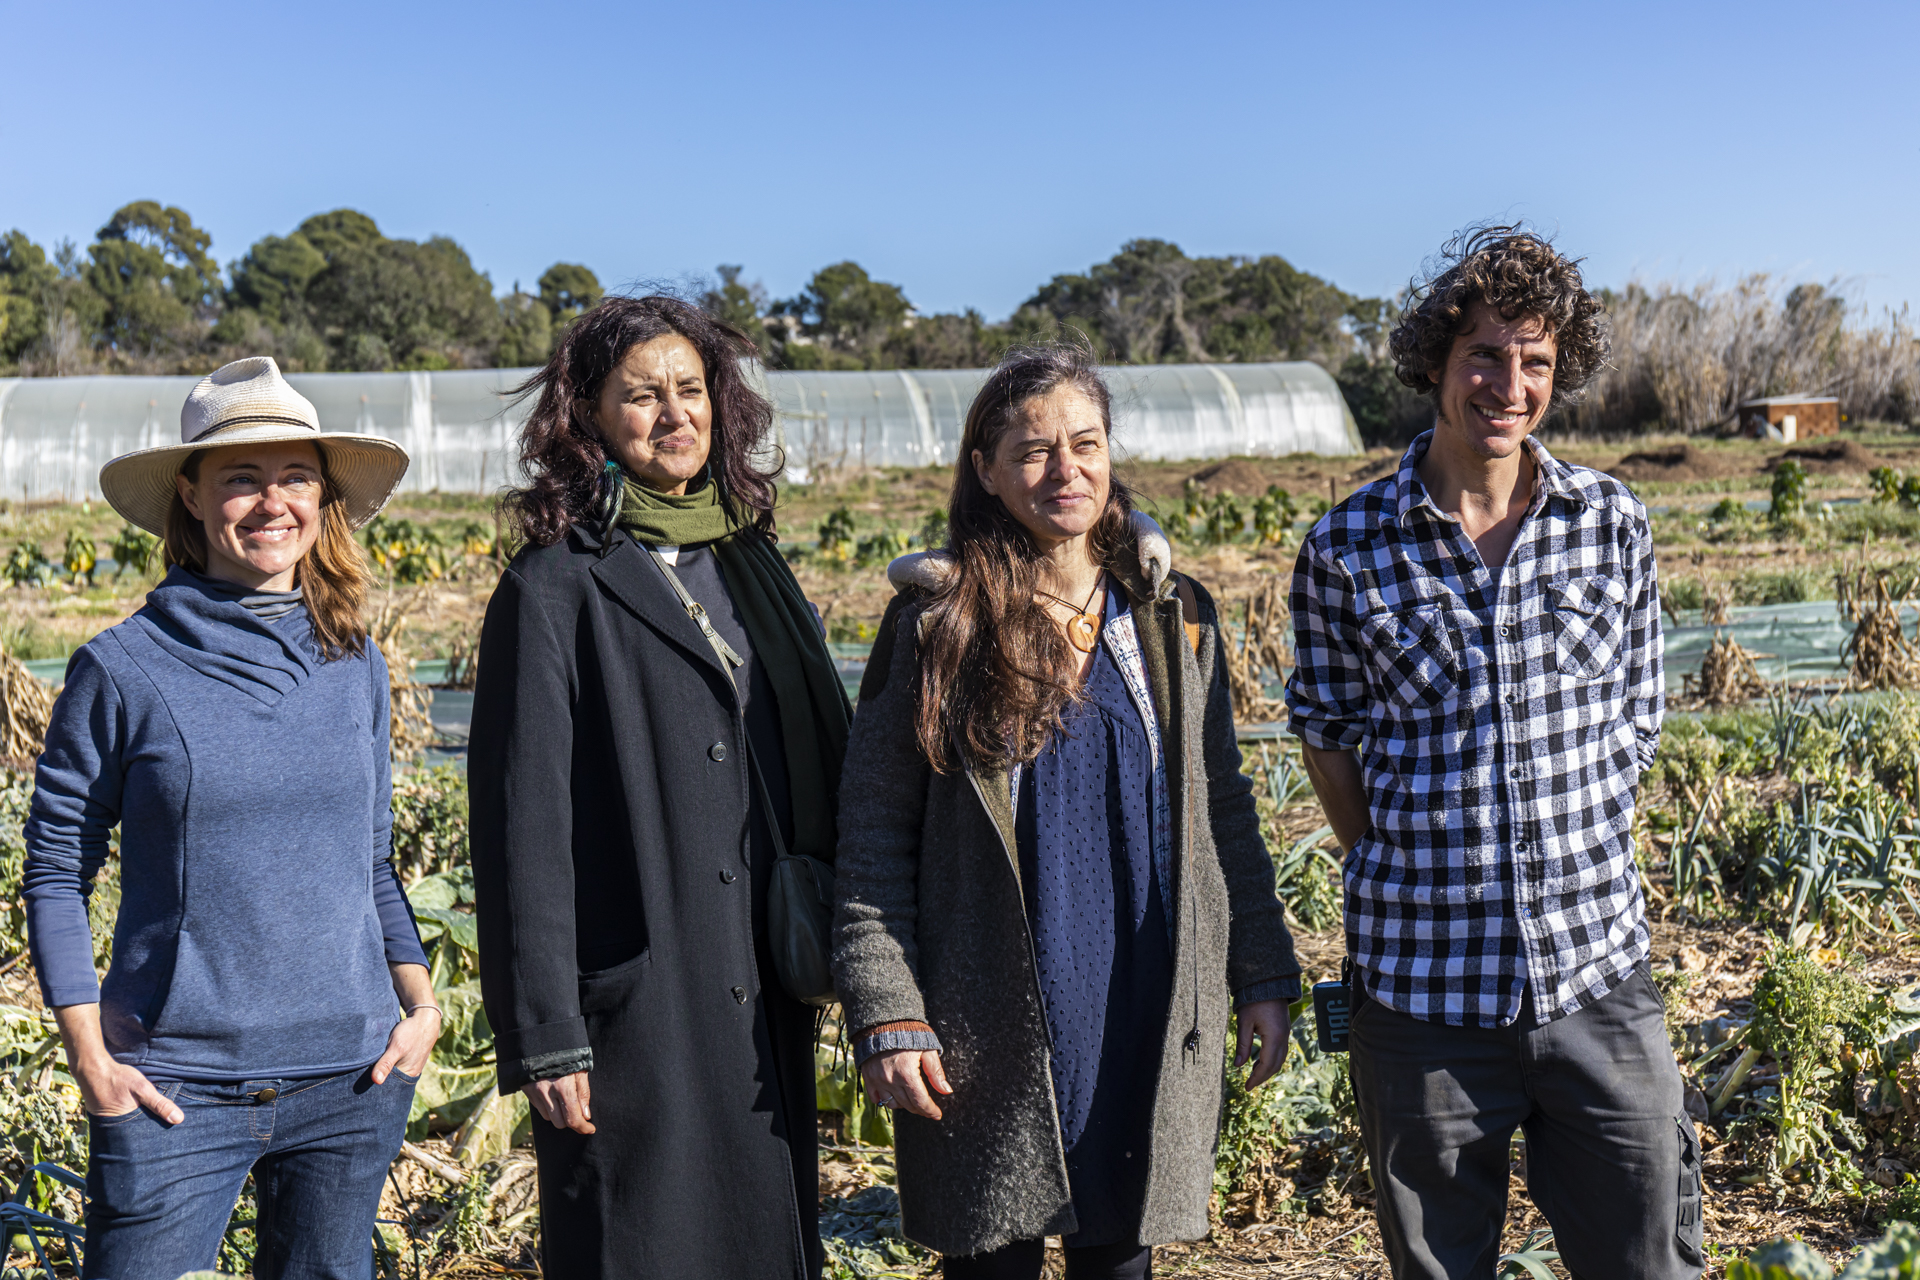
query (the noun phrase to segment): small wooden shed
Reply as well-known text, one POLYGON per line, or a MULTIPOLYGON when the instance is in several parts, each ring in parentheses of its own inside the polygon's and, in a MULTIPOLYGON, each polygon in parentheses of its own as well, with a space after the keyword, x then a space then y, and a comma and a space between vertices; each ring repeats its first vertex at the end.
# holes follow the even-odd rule
POLYGON ((1744 402, 1739 406, 1740 422, 1743 432, 1756 438, 1781 440, 1788 442, 1814 437, 1838 435, 1840 416, 1837 397, 1828 396, 1784 395, 1744 402))

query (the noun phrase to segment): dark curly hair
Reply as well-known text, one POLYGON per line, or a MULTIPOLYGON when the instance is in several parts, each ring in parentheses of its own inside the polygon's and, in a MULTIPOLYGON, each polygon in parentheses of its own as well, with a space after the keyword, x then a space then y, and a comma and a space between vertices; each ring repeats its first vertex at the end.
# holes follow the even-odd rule
POLYGON ((588 519, 608 453, 589 413, 609 375, 634 347, 668 334, 679 334, 695 346, 703 363, 713 412, 709 466, 732 524, 772 536, 775 492, 772 480, 777 471, 761 471, 753 457, 772 426, 773 406, 749 384, 738 362, 756 350, 743 334, 686 301, 665 295, 607 297, 568 327, 543 369, 508 393, 521 398, 537 393, 539 398, 520 431, 520 458, 528 484, 509 492, 503 506, 526 540, 544 546, 560 542, 574 523, 588 519))
POLYGON ((1457 233, 1442 249, 1438 264, 1429 264, 1426 279, 1412 282, 1409 302, 1388 342, 1399 380, 1420 394, 1438 394, 1437 382, 1472 304, 1485 301, 1510 321, 1526 316, 1537 317, 1554 337, 1557 351, 1550 409, 1559 410, 1577 402, 1608 359, 1611 346, 1604 308, 1583 284, 1577 260, 1560 255, 1546 238, 1515 225, 1488 225, 1457 233))

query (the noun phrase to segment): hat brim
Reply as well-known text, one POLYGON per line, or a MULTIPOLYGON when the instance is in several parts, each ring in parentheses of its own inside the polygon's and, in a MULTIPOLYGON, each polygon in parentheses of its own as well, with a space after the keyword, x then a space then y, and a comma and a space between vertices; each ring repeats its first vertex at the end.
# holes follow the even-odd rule
POLYGON ((99 480, 102 495, 127 521, 164 538, 166 519, 177 491, 175 479, 187 457, 194 452, 246 444, 307 443, 320 449, 333 499, 340 503, 351 527, 358 529, 382 509, 410 467, 410 457, 400 445, 382 437, 353 433, 330 433, 276 424, 263 424, 226 430, 202 442, 145 449, 113 458, 100 469, 99 480))

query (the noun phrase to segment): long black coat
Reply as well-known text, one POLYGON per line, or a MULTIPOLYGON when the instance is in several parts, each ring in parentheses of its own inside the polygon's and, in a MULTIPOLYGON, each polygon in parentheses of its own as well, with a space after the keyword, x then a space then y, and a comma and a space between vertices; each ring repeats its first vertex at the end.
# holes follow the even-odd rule
POLYGON ((772 864, 743 749, 746 729, 733 686, 647 553, 621 533, 607 543, 578 528, 557 546, 524 550, 505 572, 486 612, 470 746, 471 825, 485 1006, 496 1037, 502 1090, 521 1087, 539 1067, 591 1047, 592 1137, 534 1122, 541 1184, 544 1269, 549 1276, 679 1280, 817 1277, 820 1267, 810 1010, 786 996, 766 961, 764 896, 772 864))

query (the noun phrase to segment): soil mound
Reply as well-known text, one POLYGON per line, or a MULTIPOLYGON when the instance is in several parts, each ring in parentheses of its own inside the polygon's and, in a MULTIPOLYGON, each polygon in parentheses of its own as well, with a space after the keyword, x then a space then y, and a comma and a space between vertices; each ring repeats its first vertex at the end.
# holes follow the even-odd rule
POLYGON ((1865 474, 1875 468, 1884 465, 1884 460, 1854 441, 1848 440, 1795 446, 1786 450, 1781 458, 1797 459, 1808 472, 1826 474, 1865 474))
POLYGON ((1222 462, 1210 465, 1192 474, 1189 478, 1201 485, 1211 494, 1230 493, 1244 497, 1261 496, 1273 481, 1258 464, 1243 458, 1232 458, 1222 462))
POLYGON ((1736 456, 1703 449, 1691 444, 1682 444, 1669 447, 1632 453, 1605 470, 1612 476, 1628 483, 1657 481, 1684 482, 1729 478, 1752 473, 1755 469, 1752 461, 1736 456))

